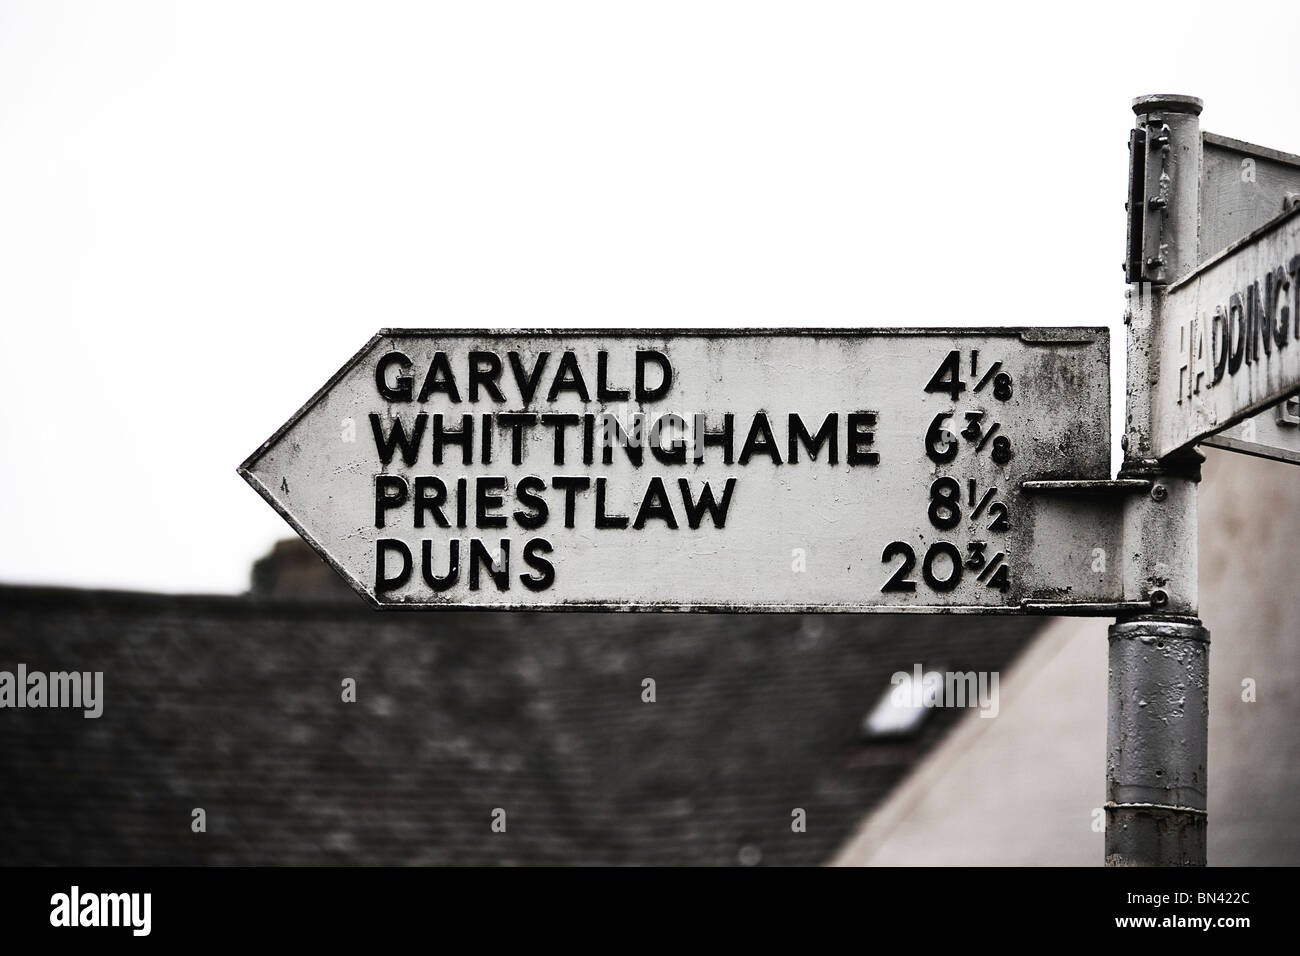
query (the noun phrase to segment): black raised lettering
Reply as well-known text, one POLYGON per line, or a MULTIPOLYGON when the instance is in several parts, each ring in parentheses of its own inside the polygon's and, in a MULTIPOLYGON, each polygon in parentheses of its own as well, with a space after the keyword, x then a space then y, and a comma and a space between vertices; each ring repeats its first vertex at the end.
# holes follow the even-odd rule
POLYGON ((499 591, 508 591, 510 586, 509 567, 509 553, 510 543, 509 539, 500 539, 499 546, 501 558, 499 569, 496 565, 493 555, 479 538, 473 538, 470 542, 469 573, 469 590, 476 591, 480 589, 480 572, 486 571, 499 591))
POLYGON ((544 427, 552 427, 554 435, 554 463, 562 466, 565 462, 565 454, 566 428, 579 423, 581 419, 579 415, 575 414, 546 413, 541 416, 541 422, 544 427))
POLYGON ((575 392, 584 403, 590 400, 589 393, 581 372, 575 353, 571 351, 564 351, 556 375, 548 394, 548 401, 554 402, 561 392, 575 392))
POLYGON ((426 584, 436 592, 443 592, 454 586, 459 578, 459 559, 460 543, 459 539, 451 538, 449 542, 448 572, 440 576, 435 573, 434 564, 432 556, 432 541, 428 539, 422 540, 422 575, 426 584))
POLYGON ((885 593, 896 592, 914 592, 916 588, 916 582, 908 577, 916 563, 915 551, 909 544, 899 541, 895 541, 888 544, 884 549, 882 555, 882 563, 888 563, 896 557, 902 557, 903 561, 882 587, 881 591, 885 593))
POLYGON ((768 455, 772 462, 777 465, 783 464, 766 413, 759 412, 755 415, 740 454, 739 461, 740 465, 746 465, 752 456, 757 453, 762 453, 768 455))
POLYGON ((434 356, 418 397, 419 402, 425 402, 433 392, 442 392, 447 395, 449 403, 457 403, 461 401, 454 375, 445 352, 437 351, 434 356))
POLYGON ((480 388, 486 391, 495 402, 503 403, 505 398, 499 386, 498 381, 502 371, 501 359, 495 352, 470 350, 468 358, 469 364, 469 397, 471 402, 478 401, 480 388))
POLYGON ((523 432, 525 428, 533 426, 537 423, 538 415, 531 413, 502 413, 497 415, 497 422, 500 427, 507 427, 511 429, 511 446, 512 464, 517 465, 522 464, 523 452, 523 432))
POLYGON ((412 556, 405 543, 398 539, 384 538, 376 541, 375 591, 377 595, 386 593, 402 587, 409 581, 412 571, 412 556), (387 576, 387 556, 390 552, 399 555, 402 563, 400 571, 394 576, 387 576))
POLYGON ((616 415, 605 412, 602 416, 602 462, 607 465, 613 463, 613 447, 617 445, 622 447, 628 460, 637 468, 642 467, 644 456, 644 419, 639 413, 634 417, 631 433, 625 432, 616 415))
POLYGON ((542 374, 551 354, 549 351, 542 351, 537 354, 531 373, 526 375, 520 354, 513 350, 508 352, 508 357, 517 387, 525 404, 530 404, 540 382, 542 374))
POLYGON ((596 504, 595 525, 596 529, 617 529, 626 528, 629 520, 627 516, 619 514, 607 515, 605 511, 607 478, 601 477, 596 479, 596 504))
POLYGON ((582 461, 584 465, 591 466, 594 461, 594 430, 595 416, 590 412, 583 415, 582 445, 583 449, 582 461))
POLYGON ((540 494, 546 487, 544 480, 539 477, 530 475, 520 479, 516 486, 516 496, 518 501, 531 510, 515 510, 513 517, 520 527, 531 530, 541 527, 547 522, 549 510, 546 500, 540 494))
POLYGON ((1285 269, 1280 266, 1267 277, 1266 288, 1269 316, 1275 345, 1280 349, 1287 345, 1290 331, 1289 283, 1285 269))
POLYGON ((937 541, 929 547, 922 564, 922 572, 925 582, 936 591, 944 592, 952 590, 960 583, 963 570, 961 553, 956 546, 948 542, 937 541), (941 556, 947 558, 952 567, 947 577, 940 578, 934 571, 935 559, 941 556))
POLYGON ((1222 306, 1217 306, 1211 321, 1211 358, 1213 370, 1212 385, 1217 385, 1222 379, 1226 370, 1229 353, 1228 334, 1229 336, 1228 320, 1222 306))
POLYGON ((874 432, 866 429, 874 428, 877 418, 877 413, 872 411, 861 411, 847 414, 848 445, 846 455, 846 461, 849 466, 866 465, 876 465, 879 461, 879 453, 867 450, 874 442, 874 432))
POLYGON ((667 527, 674 530, 679 527, 667 495, 662 479, 657 475, 650 480, 632 527, 638 530, 643 529, 647 521, 653 518, 664 521, 667 527))
POLYGON ((1245 321, 1245 308, 1240 294, 1233 292, 1229 303, 1228 322, 1231 351, 1228 362, 1228 369, 1229 375, 1235 375, 1242 365, 1247 339, 1247 331, 1245 321))
POLYGON ((477 479, 475 498, 475 523, 477 528, 505 528, 508 522, 504 515, 495 514, 494 510, 504 505, 504 497, 497 492, 503 492, 507 484, 506 478, 501 476, 488 476, 477 479))
POLYGON ((1250 283, 1246 290, 1246 355, 1245 360, 1248 365, 1261 360, 1261 344, 1264 355, 1271 354, 1272 339, 1258 281, 1250 283))
POLYGON ((736 477, 727 477, 720 502, 716 502, 708 480, 703 483, 698 503, 692 501, 690 480, 684 477, 679 479, 679 486, 681 493, 689 527, 693 529, 699 529, 706 511, 709 515, 714 526, 719 529, 724 527, 736 477))
POLYGON ((654 458, 665 464, 684 464, 686 459, 685 420, 678 414, 667 414, 659 417, 650 429, 649 436, 649 445, 654 458), (664 432, 675 428, 677 436, 664 445, 664 432))
POLYGON ((369 418, 378 455, 382 464, 387 465, 392 462, 396 449, 400 444, 403 460, 408 467, 416 463, 428 419, 427 414, 422 412, 415 416, 413 428, 408 437, 400 418, 394 417, 388 436, 383 435, 382 421, 378 413, 370 413, 369 418))
POLYGON ((445 429, 443 423, 444 416, 437 412, 433 417, 432 452, 432 463, 442 465, 444 445, 459 445, 462 450, 462 463, 467 465, 472 462, 474 416, 467 414, 461 416, 461 430, 445 429))
POLYGON ((385 516, 387 511, 401 506, 407 501, 409 490, 406 480, 398 475, 383 474, 375 476, 375 528, 385 528, 385 516))
POLYGON ((541 555, 550 554, 554 548, 546 538, 533 538, 526 543, 523 550, 523 560, 536 571, 536 575, 520 575, 520 581, 528 590, 536 592, 546 590, 552 585, 555 579, 555 572, 552 562, 541 555))
POLYGON ((435 524, 442 529, 450 526, 442 508, 447 496, 447 490, 444 482, 436 476, 421 476, 414 479, 414 527, 423 528, 426 511, 432 514, 435 524))
POLYGON ((800 415, 792 412, 789 416, 788 462, 792 464, 799 462, 799 448, 801 443, 811 460, 816 460, 821 448, 825 445, 829 445, 827 462, 830 466, 838 463, 838 413, 831 413, 827 415, 815 436, 809 434, 800 415))
POLYGON ((1287 265, 1287 269, 1292 293, 1292 312, 1294 324, 1293 338, 1300 343, 1300 254, 1291 259, 1287 265))
POLYGON ((703 448, 715 446, 721 446, 724 450, 724 464, 731 465, 733 461, 734 427, 734 415, 730 413, 724 413, 722 429, 710 431, 707 427, 705 414, 697 414, 695 418, 695 424, 697 436, 695 463, 702 463, 704 459, 703 448), (702 441, 697 437, 702 435, 702 441))
POLYGON ((608 352, 600 349, 597 356, 597 399, 603 402, 626 401, 630 396, 630 390, 610 388, 608 384, 608 352))
POLYGON ((392 351, 381 357, 376 366, 375 379, 378 392, 386 400, 392 402, 410 402, 413 396, 413 379, 410 375, 411 361, 405 354, 399 351, 392 351), (402 373, 389 383, 388 372, 395 365, 402 373))
POLYGON ((673 370, 667 357, 661 352, 654 350, 637 350, 635 358, 635 389, 637 400, 642 403, 656 401, 668 393, 673 381, 673 370), (652 364, 660 367, 661 379, 658 386, 651 388, 646 385, 646 368, 652 364))
POLYGON ((961 394, 967 387, 965 382, 961 380, 961 373, 960 352, 956 350, 951 350, 924 388, 927 393, 948 392, 952 401, 956 402, 961 394))
POLYGON ((571 529, 575 527, 576 497, 578 492, 587 490, 590 486, 590 479, 586 477, 572 476, 554 476, 551 480, 551 487, 565 493, 565 527, 571 529))

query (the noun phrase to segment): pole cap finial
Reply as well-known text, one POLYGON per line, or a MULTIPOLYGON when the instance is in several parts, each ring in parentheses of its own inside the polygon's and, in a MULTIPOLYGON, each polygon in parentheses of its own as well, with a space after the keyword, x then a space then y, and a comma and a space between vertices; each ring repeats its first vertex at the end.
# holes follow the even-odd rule
POLYGON ((1132 101, 1132 109, 1137 115, 1162 112, 1200 114, 1203 108, 1203 102, 1200 98, 1188 95, 1178 94, 1150 94, 1137 97, 1132 101))

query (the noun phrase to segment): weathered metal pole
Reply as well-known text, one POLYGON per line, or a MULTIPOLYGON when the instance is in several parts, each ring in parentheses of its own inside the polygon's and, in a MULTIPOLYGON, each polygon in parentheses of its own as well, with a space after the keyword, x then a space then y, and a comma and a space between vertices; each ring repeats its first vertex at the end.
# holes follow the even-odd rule
POLYGON ((1151 408, 1157 388, 1158 345, 1164 287, 1197 267, 1201 161, 1200 100, 1187 95, 1140 96, 1132 105, 1137 118, 1131 144, 1133 165, 1129 202, 1127 349, 1128 377, 1123 477, 1151 480, 1150 495, 1136 496, 1125 502, 1125 591, 1150 602, 1152 611, 1117 620, 1110 628, 1109 649, 1106 865, 1206 865, 1209 634, 1197 617, 1196 506, 1201 457, 1194 452, 1156 460, 1151 445, 1151 408))

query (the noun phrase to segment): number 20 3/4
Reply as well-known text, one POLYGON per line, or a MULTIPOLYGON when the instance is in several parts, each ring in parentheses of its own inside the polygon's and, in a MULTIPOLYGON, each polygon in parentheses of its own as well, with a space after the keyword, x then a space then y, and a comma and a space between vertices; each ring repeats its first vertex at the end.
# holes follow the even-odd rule
MULTIPOLYGON (((982 541, 969 541, 964 558, 957 544, 945 541, 936 541, 928 547, 921 562, 922 578, 928 587, 939 592, 951 591, 961 583, 965 572, 969 571, 975 574, 977 583, 1004 593, 1010 589, 1010 574, 1005 552, 999 551, 990 558, 987 554, 987 543, 982 541)), ((916 550, 909 544, 901 541, 894 541, 885 546, 881 561, 887 563, 901 557, 902 561, 882 587, 882 592, 915 592, 918 583, 911 578, 917 562, 916 550)))

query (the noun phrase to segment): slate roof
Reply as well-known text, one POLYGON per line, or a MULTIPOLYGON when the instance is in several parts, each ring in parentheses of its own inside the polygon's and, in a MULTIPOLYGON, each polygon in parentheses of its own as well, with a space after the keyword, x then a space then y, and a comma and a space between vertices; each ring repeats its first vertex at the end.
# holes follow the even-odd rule
POLYGON ((919 662, 964 670, 1003 670, 1039 627, 1032 619, 933 616, 379 613, 351 594, 318 587, 311 599, 191 596, 0 586, 0 670, 103 670, 105 711, 96 721, 73 711, 0 709, 0 864, 737 864, 818 864, 827 861, 856 825, 958 717, 954 710, 936 710, 910 739, 867 741, 860 724, 896 672, 919 662), (206 810, 207 833, 191 833, 191 809, 206 810), (345 676, 357 681, 357 703, 340 701, 345 676), (792 809, 807 810, 807 832, 791 832, 792 809), (506 810, 506 833, 491 832, 493 809, 506 810), (641 701, 644 677, 656 680, 656 703, 641 701))

